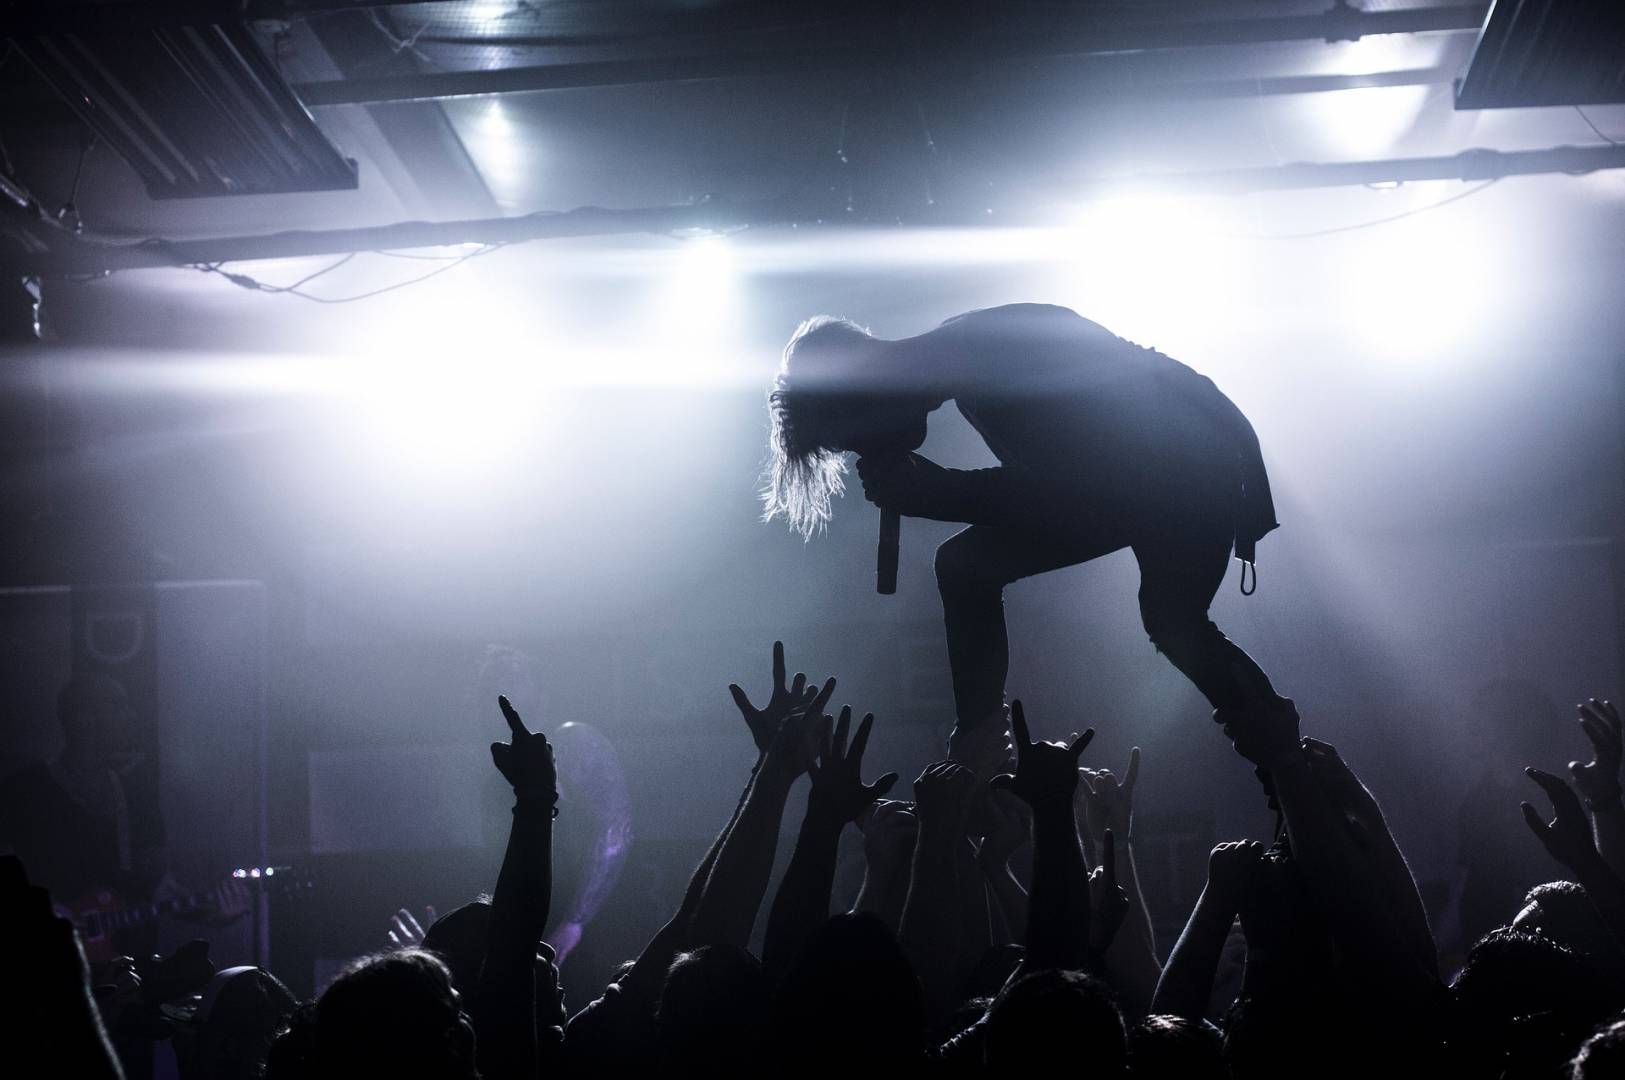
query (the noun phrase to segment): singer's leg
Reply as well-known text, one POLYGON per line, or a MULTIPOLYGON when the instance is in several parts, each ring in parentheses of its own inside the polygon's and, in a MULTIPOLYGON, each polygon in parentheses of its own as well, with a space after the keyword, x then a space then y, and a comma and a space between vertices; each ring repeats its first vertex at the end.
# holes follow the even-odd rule
POLYGON ((1204 523, 1181 522, 1178 528, 1168 528, 1134 545, 1142 577, 1139 599, 1144 626, 1154 645, 1198 688, 1216 709, 1238 707, 1249 698, 1249 684, 1273 692, 1268 676, 1246 652, 1229 640, 1209 618, 1210 603, 1225 575, 1231 552, 1229 517, 1216 515, 1204 523))
POLYGON ((1116 531, 1098 527, 1083 531, 1070 531, 1064 539, 1037 540, 1028 529, 974 525, 954 535, 937 549, 935 570, 943 603, 958 728, 965 730, 982 723, 1001 709, 1008 666, 1008 642, 1001 595, 1004 586, 1021 578, 1086 561, 1126 546, 1123 540, 1109 537, 1116 531))

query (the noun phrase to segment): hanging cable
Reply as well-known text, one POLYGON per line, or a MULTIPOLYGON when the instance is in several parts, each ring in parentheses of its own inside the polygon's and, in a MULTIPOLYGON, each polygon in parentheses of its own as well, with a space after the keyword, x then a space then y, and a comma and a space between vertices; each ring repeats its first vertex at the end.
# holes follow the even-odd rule
POLYGON ((1575 111, 1597 137, 1611 145, 1620 145, 1620 141, 1603 133, 1579 105, 1574 105, 1575 111))
POLYGON ((1361 230, 1391 223, 1433 211, 1475 195, 1500 182, 1503 177, 1495 177, 1487 180, 1465 191, 1457 193, 1427 205, 1384 217, 1347 225, 1298 233, 1276 234, 1230 234, 1240 239, 1261 240, 1290 240, 1314 238, 1361 230))
POLYGON ((91 149, 96 145, 99 137, 92 131, 82 144, 68 198, 58 210, 56 216, 58 223, 71 228, 76 235, 83 233, 83 222, 77 207, 77 197, 86 160, 91 149))
POLYGON ((366 299, 413 285, 453 269, 467 261, 503 247, 505 243, 491 243, 483 246, 478 250, 455 257, 422 275, 379 288, 345 297, 322 297, 303 291, 301 286, 338 268, 353 259, 357 253, 351 253, 287 286, 277 286, 264 283, 248 275, 224 270, 222 262, 193 264, 192 268, 201 272, 216 274, 238 286, 256 292, 291 295, 319 304, 342 304, 366 299))

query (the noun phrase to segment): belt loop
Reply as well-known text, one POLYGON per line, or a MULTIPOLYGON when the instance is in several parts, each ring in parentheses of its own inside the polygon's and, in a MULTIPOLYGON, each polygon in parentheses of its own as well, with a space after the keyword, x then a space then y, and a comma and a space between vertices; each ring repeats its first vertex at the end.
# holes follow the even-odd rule
POLYGON ((1256 563, 1251 560, 1243 560, 1240 584, 1240 591, 1243 596, 1252 596, 1256 591, 1258 578, 1257 574, 1256 563), (1249 568, 1252 572, 1252 588, 1248 587, 1247 580, 1249 568))

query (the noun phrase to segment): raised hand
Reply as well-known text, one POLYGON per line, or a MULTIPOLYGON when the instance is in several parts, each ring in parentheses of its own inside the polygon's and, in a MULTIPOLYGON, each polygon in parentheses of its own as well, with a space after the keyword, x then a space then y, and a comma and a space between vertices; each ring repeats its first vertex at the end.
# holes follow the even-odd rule
POLYGON ((1016 759, 1016 772, 1000 774, 992 779, 991 786, 1001 790, 1009 790, 1031 806, 1057 801, 1070 807, 1078 782, 1078 759, 1094 736, 1094 729, 1089 729, 1066 745, 1048 742, 1035 742, 1031 739, 1021 701, 1015 700, 1010 704, 1016 759))
POLYGON ((1240 911, 1247 901, 1249 888, 1257 872, 1259 862, 1264 854, 1264 845, 1260 842, 1243 840, 1220 843, 1210 852, 1206 890, 1217 901, 1222 901, 1225 909, 1233 913, 1240 911))
POLYGON ((848 737, 852 714, 851 706, 843 706, 832 732, 824 724, 819 759, 809 770, 812 784, 808 812, 842 824, 856 820, 869 806, 889 792, 898 780, 896 772, 887 773, 870 785, 861 780, 862 761, 874 719, 873 714, 865 714, 848 747, 848 737))
POLYGON ((911 802, 881 798, 873 802, 858 815, 856 822, 862 835, 865 857, 870 862, 886 862, 901 858, 912 848, 918 829, 918 822, 911 802))
POLYGON ((1101 836, 1108 829, 1112 830, 1118 840, 1125 842, 1130 839, 1132 824, 1132 800, 1140 766, 1141 748, 1133 747, 1124 776, 1120 782, 1110 769, 1080 768, 1077 798, 1082 805, 1087 836, 1101 836))
POLYGON ((976 775, 965 766, 952 761, 941 761, 927 766, 918 779, 914 782, 915 814, 921 829, 943 829, 957 835, 962 832, 976 785, 976 775))
POLYGON ((494 764, 520 798, 539 798, 557 802, 556 768, 552 748, 543 733, 530 731, 505 696, 499 696, 498 703, 511 732, 510 743, 492 743, 490 748, 494 764))
POLYGON ((987 805, 989 828, 978 851, 978 860, 985 870, 1003 870, 1016 850, 1031 840, 1032 825, 1030 812, 1025 804, 1008 793, 990 791, 987 805))
POLYGON ((818 691, 807 687, 807 677, 801 672, 796 673, 792 682, 786 686, 786 667, 783 643, 775 640, 772 655, 772 686, 768 702, 763 708, 757 709, 739 685, 731 683, 728 688, 760 754, 764 755, 786 718, 798 711, 806 711, 818 691))
POLYGON ((1522 802, 1521 807, 1525 820, 1550 855, 1559 863, 1577 874, 1591 870, 1601 859, 1593 845, 1589 821, 1579 798, 1568 784, 1558 777, 1534 768, 1525 768, 1526 774, 1545 791, 1554 806, 1554 819, 1546 822, 1530 803, 1522 802))
POLYGON ((1101 864, 1089 875, 1090 913, 1089 952, 1096 957, 1101 957, 1107 951, 1130 910, 1130 900, 1126 891, 1118 882, 1115 853, 1115 833, 1108 827, 1103 834, 1101 864))
POLYGON ((1622 752, 1622 726, 1620 714, 1611 702, 1593 698, 1577 707, 1579 722, 1594 749, 1594 758, 1590 763, 1570 762, 1568 767, 1580 795, 1591 809, 1617 806, 1621 797, 1620 771, 1622 752))
POLYGON ((822 712, 837 684, 833 676, 816 692, 803 709, 790 711, 783 719, 763 755, 761 769, 767 776, 786 782, 792 782, 813 768, 822 747, 823 737, 833 721, 822 712))
POLYGON ((434 907, 428 904, 425 909, 425 919, 421 924, 408 908, 402 907, 390 920, 390 929, 386 932, 391 945, 397 948, 414 948, 422 946, 426 933, 424 927, 433 924, 437 917, 434 907))

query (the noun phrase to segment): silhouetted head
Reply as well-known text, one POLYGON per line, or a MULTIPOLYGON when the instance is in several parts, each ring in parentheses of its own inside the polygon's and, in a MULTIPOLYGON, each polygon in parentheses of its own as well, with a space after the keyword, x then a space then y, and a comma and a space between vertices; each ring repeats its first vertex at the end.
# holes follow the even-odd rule
POLYGON ((1471 947, 1465 966, 1451 987, 1459 1015, 1458 1045, 1487 1067, 1518 1075, 1554 1072, 1569 1058, 1582 1038, 1619 1006, 1616 991, 1594 966, 1573 950, 1546 937, 1504 927, 1487 934, 1471 947))
POLYGON ((1567 947, 1597 963, 1617 967, 1621 960, 1620 947, 1606 926, 1586 890, 1576 882, 1556 881, 1535 886, 1524 896, 1524 905, 1511 924, 1512 929, 1540 935, 1567 947))
POLYGON ((362 959, 347 967, 326 989, 312 1008, 303 1010, 272 1050, 270 1080, 297 1077, 330 1080, 363 1076, 411 1077, 420 1080, 476 1080, 474 1033, 444 963, 421 949, 406 949, 362 959))
POLYGON ((1222 1080, 1227 1075, 1222 1056, 1222 1039, 1217 1029, 1206 1023, 1172 1015, 1150 1015, 1129 1029, 1127 1040, 1129 1071, 1130 1077, 1157 1080, 1176 1077, 1182 1080, 1222 1080))
MULTIPOLYGON (((270 973, 256 967, 236 967, 219 971, 205 988, 193 1020, 194 1035, 187 1050, 195 1066, 187 1072, 216 1080, 259 1080, 272 1040, 288 1016, 299 1006, 296 997, 270 973)), ((177 1041, 177 1054, 181 1053, 181 1043, 177 1041)))
POLYGON ((1606 1025, 1588 1038, 1569 1065, 1568 1080, 1612 1080, 1625 1075, 1625 1018, 1606 1025))
POLYGON ((770 987, 758 961, 746 950, 730 945, 711 945, 678 955, 669 970, 657 1009, 657 1029, 663 1076, 734 1076, 760 1064, 762 1043, 769 1022, 770 987))
POLYGON ((985 1051, 987 1068, 996 1075, 1048 1075, 1057 1062, 1077 1062, 1077 1074, 1092 1079, 1126 1075, 1126 1038, 1122 1017, 1105 984, 1079 971, 1047 970, 1026 975, 1002 991, 987 1016, 985 1051))
POLYGON ((907 1066, 922 1054, 925 1040, 923 995, 911 965, 890 929, 878 918, 861 912, 832 916, 813 933, 781 983, 776 1004, 775 1032, 782 1046, 793 1047, 797 1057, 816 1067, 882 1069, 907 1066))
POLYGON ((483 896, 437 918, 425 933, 421 946, 447 964, 455 988, 466 997, 477 987, 485 955, 487 933, 490 921, 491 903, 489 898, 483 896))
POLYGON ((801 323, 785 348, 779 373, 769 394, 769 458, 763 495, 765 521, 783 516, 792 529, 808 537, 830 519, 830 500, 844 492, 845 451, 864 453, 912 451, 925 441, 928 412, 941 402, 907 379, 907 373, 889 360, 893 343, 878 339, 850 320, 819 316, 801 323))

